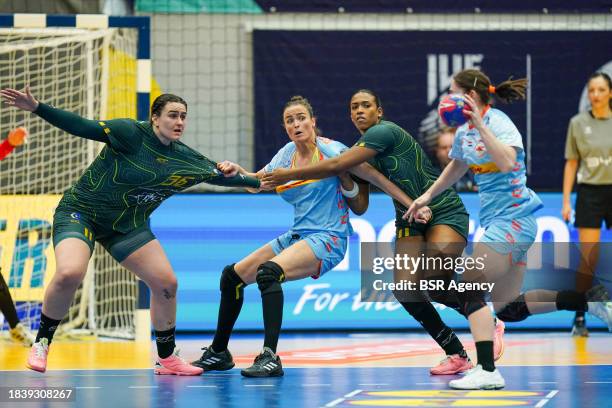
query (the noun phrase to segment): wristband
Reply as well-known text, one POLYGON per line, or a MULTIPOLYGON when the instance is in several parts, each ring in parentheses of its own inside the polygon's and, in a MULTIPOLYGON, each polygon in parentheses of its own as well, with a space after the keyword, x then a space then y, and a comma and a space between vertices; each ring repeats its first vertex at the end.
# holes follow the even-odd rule
POLYGON ((341 187, 340 185, 342 194, 347 198, 351 199, 356 197, 359 193, 359 186, 357 182, 354 182, 354 187, 350 190, 345 190, 341 184, 341 187))

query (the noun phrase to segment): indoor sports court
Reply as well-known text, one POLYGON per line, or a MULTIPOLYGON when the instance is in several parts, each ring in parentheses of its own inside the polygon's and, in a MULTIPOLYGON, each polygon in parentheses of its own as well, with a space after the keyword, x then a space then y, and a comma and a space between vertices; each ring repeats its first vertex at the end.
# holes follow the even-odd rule
POLYGON ((8 0, 0 6, 0 407, 320 407, 607 407, 612 398, 612 88, 612 9, 596 0, 543 1, 537 3, 403 0, 342 1, 204 0, 8 0))
MULTIPOLYGON (((226 372, 208 372, 199 377, 154 376, 151 369, 153 344, 145 343, 102 341, 58 341, 47 372, 43 375, 22 369, 27 349, 3 341, 1 359, 4 371, 0 373, 3 386, 58 387, 74 387, 79 406, 167 406, 185 407, 197 403, 209 406, 239 407, 244 405, 260 407, 424 406, 525 407, 605 406, 611 395, 610 386, 612 378, 608 333, 596 332, 587 339, 574 339, 562 332, 538 333, 509 332, 506 336, 506 347, 500 367, 509 385, 502 391, 460 391, 447 389, 447 382, 456 376, 429 376, 428 369, 441 355, 433 341, 424 335, 412 333, 381 333, 321 334, 286 334, 281 341, 285 377, 250 379, 241 376, 238 368, 244 368, 251 363, 260 345, 261 336, 253 334, 238 335, 230 344, 237 368, 226 372)), ((179 343, 186 358, 193 359, 199 357, 201 345, 210 343, 210 336, 179 336, 179 343)))

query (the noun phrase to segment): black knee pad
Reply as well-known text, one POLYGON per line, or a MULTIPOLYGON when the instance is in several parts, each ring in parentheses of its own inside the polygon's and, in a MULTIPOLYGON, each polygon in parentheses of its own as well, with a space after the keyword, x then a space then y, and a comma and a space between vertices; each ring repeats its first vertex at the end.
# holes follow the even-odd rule
POLYGON ((438 303, 446 304, 452 301, 456 301, 456 296, 454 291, 450 291, 446 289, 449 285, 451 279, 448 277, 439 275, 441 276, 434 276, 427 278, 428 281, 436 283, 435 289, 429 289, 427 292, 431 300, 438 303), (441 289, 438 284, 440 282, 444 283, 441 289))
POLYGON ((278 292, 282 292, 281 284, 285 279, 284 271, 281 266, 271 261, 267 261, 259 266, 256 277, 256 281, 263 297, 265 295, 278 292))
POLYGON ((231 264, 226 266, 223 270, 220 280, 220 288, 222 295, 226 295, 236 300, 242 299, 244 295, 244 288, 246 285, 242 280, 239 275, 237 275, 234 268, 235 264, 231 264))
MULTIPOLYGON (((458 297, 458 292, 454 290, 439 290, 431 291, 431 289, 428 293, 432 301, 442 304, 452 309, 466 317, 465 313, 466 311, 462 306, 462 304, 458 297)), ((446 281, 444 286, 448 288, 448 281, 446 281)))
POLYGON ((512 302, 508 304, 497 313, 497 317, 503 321, 510 322, 518 322, 524 320, 531 315, 528 309, 527 305, 525 301, 524 295, 520 295, 519 297, 512 302))
POLYGON ((456 292, 456 296, 458 300, 460 308, 460 312, 463 316, 468 317, 473 313, 487 306, 485 299, 485 295, 483 291, 465 291, 463 292, 456 292))
POLYGON ((484 300, 482 301, 469 301, 461 304, 461 312, 460 312, 463 316, 468 317, 473 313, 474 313, 487 306, 486 302, 484 300))

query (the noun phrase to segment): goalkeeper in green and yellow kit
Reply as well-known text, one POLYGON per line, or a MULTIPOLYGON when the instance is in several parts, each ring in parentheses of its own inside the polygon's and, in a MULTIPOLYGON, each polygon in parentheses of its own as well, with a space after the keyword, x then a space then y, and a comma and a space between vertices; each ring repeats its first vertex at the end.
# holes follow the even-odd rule
POLYGON ((51 124, 73 135, 105 143, 104 148, 75 184, 66 191, 55 212, 53 224, 53 239, 57 269, 45 293, 39 331, 28 357, 27 367, 40 372, 46 371, 48 349, 55 330, 67 312, 76 290, 83 279, 96 241, 103 245, 116 260, 146 283, 151 292, 151 314, 159 357, 155 367, 155 374, 200 375, 203 369, 190 365, 180 358, 175 347, 175 334, 177 280, 163 249, 150 229, 149 216, 167 197, 202 182, 227 186, 260 187, 257 179, 241 175, 226 178, 217 168, 217 164, 179 141, 184 131, 187 117, 187 103, 180 97, 170 94, 160 95, 152 104, 150 122, 141 122, 130 119, 90 120, 37 101, 26 86, 25 93, 12 89, 2 89, 0 95, 6 104, 34 113, 51 124))

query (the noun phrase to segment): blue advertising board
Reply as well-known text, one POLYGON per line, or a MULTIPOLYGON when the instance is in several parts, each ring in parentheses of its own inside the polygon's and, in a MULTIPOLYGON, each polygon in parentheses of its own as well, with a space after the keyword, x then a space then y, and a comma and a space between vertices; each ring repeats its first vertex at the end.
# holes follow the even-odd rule
MULTIPOLYGON (((293 220, 292 208, 275 195, 221 194, 177 195, 164 202, 152 215, 151 222, 153 230, 161 242, 177 275, 179 283, 177 327, 182 330, 215 330, 219 298, 219 276, 224 266, 238 261, 253 251, 287 230, 293 220)), ((285 299, 283 327, 287 329, 340 329, 415 328, 419 325, 396 302, 376 303, 360 301, 360 242, 391 241, 395 231, 391 198, 382 194, 371 194, 369 209, 363 216, 350 218, 355 233, 350 240, 346 257, 335 269, 319 279, 307 279, 283 284, 285 299)), ((577 232, 560 219, 561 193, 545 193, 541 195, 545 207, 538 212, 539 240, 560 242, 577 240, 577 232)), ((236 329, 262 329, 260 294, 255 284, 245 288, 245 301, 241 315, 236 325, 236 329)), ((514 326, 534 328, 569 327, 572 315, 568 312, 558 312, 532 317, 514 326)), ((477 239, 480 232, 477 216, 479 206, 477 194, 461 194, 470 215, 470 240, 477 239)), ((467 328, 466 320, 453 310, 437 305, 444 320, 454 328, 467 328)), ((605 241, 612 241, 611 231, 604 231, 602 236, 605 241)), ((593 327, 598 323, 591 319, 593 327)))

